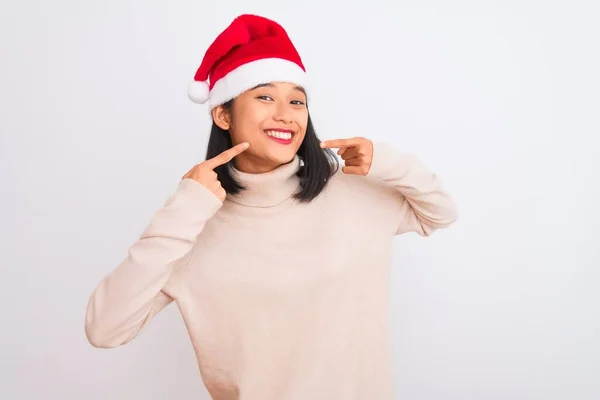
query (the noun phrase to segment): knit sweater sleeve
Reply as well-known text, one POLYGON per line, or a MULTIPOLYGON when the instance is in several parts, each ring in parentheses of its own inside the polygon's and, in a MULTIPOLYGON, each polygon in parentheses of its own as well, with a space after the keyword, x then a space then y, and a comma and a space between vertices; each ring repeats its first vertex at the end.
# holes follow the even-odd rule
POLYGON ((154 316, 172 301, 179 286, 176 280, 177 271, 184 267, 191 254, 197 238, 207 222, 218 210, 222 204, 220 200, 206 188, 194 180, 183 179, 163 207, 157 212, 141 235, 128 250, 128 254, 120 264, 97 285, 88 302, 85 323, 85 332, 90 343, 95 347, 108 348, 119 346, 133 340, 154 316))
POLYGON ((398 201, 397 205, 399 210, 396 231, 396 235, 408 232, 415 232, 422 236, 428 236, 436 230, 450 226, 458 217, 457 207, 453 199, 443 186, 438 176, 427 168, 416 156, 400 152, 388 144, 375 141, 374 145, 372 165, 367 176, 381 180, 396 190, 398 201))

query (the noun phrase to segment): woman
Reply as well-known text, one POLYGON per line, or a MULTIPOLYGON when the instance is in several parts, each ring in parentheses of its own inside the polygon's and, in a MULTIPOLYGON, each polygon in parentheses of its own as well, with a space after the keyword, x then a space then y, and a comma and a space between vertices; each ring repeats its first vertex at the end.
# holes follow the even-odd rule
POLYGON ((457 217, 455 205, 436 177, 413 156, 402 154, 388 146, 360 137, 319 142, 308 112, 305 67, 284 29, 274 21, 251 15, 242 15, 220 34, 207 51, 188 93, 194 102, 209 104, 213 123, 206 160, 191 169, 128 252, 123 262, 99 283, 89 302, 86 320, 86 335, 94 347, 111 348, 130 342, 168 304, 175 301, 185 321, 198 360, 201 377, 214 400, 393 399, 388 336, 388 266, 393 236, 411 231, 426 237, 436 230, 450 225, 457 217), (333 147, 346 164, 339 169, 333 147))

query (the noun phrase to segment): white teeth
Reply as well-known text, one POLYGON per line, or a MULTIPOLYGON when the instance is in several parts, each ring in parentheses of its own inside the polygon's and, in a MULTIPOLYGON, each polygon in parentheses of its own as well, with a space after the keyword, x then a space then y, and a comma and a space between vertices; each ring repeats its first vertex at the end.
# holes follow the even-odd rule
POLYGON ((287 140, 291 139, 292 135, 292 134, 288 132, 272 131, 266 131, 266 133, 270 136, 281 139, 286 140, 287 140))

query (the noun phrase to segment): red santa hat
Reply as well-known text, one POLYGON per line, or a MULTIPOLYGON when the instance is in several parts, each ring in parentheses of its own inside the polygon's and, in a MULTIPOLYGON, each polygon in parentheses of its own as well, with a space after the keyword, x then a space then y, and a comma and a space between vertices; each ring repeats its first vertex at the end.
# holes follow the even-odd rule
POLYGON ((260 84, 272 82, 289 82, 306 87, 306 71, 300 56, 283 27, 276 22, 260 16, 246 14, 237 17, 215 40, 208 49, 188 89, 188 96, 193 102, 201 104, 208 102, 211 109, 232 99, 244 92, 260 84))

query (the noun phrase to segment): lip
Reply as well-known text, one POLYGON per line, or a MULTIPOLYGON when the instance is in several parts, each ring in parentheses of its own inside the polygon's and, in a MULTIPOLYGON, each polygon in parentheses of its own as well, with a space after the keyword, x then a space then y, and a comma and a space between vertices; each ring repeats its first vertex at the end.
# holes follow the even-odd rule
POLYGON ((275 131, 287 133, 291 133, 293 136, 295 132, 294 131, 290 129, 278 128, 268 128, 263 130, 266 132, 267 131, 275 131))
POLYGON ((270 129, 270 128, 264 130, 265 135, 270 139, 280 144, 287 145, 292 144, 295 133, 293 130, 280 128, 274 128, 270 129), (275 131, 279 132, 290 133, 292 137, 288 140, 278 138, 271 136, 266 133, 268 131, 275 131))

